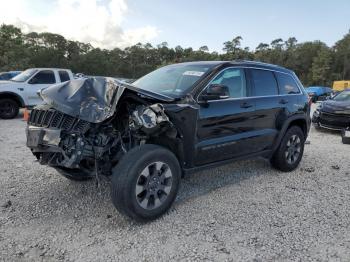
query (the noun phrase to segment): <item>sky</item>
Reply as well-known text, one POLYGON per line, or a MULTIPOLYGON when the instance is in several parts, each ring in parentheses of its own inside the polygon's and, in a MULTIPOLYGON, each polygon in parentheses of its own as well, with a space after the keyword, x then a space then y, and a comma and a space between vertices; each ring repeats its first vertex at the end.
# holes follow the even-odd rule
POLYGON ((298 42, 320 40, 331 46, 349 32, 350 26, 350 0, 299 0, 289 1, 267 0, 167 0, 4 0, 0 0, 0 23, 13 24, 19 27, 25 32, 33 31, 58 33, 68 39, 84 42, 90 42, 93 46, 110 49, 116 47, 124 48, 133 44, 150 42, 153 46, 166 41, 171 48, 177 46, 198 48, 206 44, 210 51, 222 52, 223 42, 231 40, 236 36, 243 36, 242 46, 253 50, 261 42, 268 43, 277 38, 286 39, 293 36, 297 38, 298 42))

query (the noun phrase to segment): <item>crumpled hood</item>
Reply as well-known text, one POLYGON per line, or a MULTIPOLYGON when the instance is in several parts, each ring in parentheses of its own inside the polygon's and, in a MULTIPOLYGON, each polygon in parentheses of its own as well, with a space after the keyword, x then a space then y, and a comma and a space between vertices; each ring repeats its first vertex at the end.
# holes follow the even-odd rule
POLYGON ((40 91, 40 95, 47 104, 55 109, 64 113, 92 123, 98 123, 103 121, 110 117, 114 114, 116 106, 125 89, 131 90, 149 97, 165 101, 172 100, 169 98, 158 95, 148 91, 139 89, 121 82, 114 78, 104 77, 91 77, 89 78, 85 78, 77 79, 53 85, 40 91))
POLYGON ((350 114, 350 103, 347 101, 342 101, 326 100, 328 101, 324 101, 322 105, 322 111, 330 113, 338 113, 342 112, 345 113, 350 114))

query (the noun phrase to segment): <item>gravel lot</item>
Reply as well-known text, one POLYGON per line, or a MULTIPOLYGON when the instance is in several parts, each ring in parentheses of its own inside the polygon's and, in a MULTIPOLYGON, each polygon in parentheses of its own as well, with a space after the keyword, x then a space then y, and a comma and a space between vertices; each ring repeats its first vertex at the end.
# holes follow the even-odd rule
POLYGON ((282 173, 272 169, 265 160, 243 161, 198 173, 184 179, 178 199, 169 213, 156 221, 146 224, 138 224, 123 217, 115 210, 110 201, 109 181, 103 181, 101 189, 96 189, 94 182, 71 182, 60 176, 52 169, 39 165, 25 146, 24 122, 20 119, 0 121, 0 260, 7 261, 74 261, 151 261, 170 260, 191 261, 195 260, 224 261, 264 261, 268 260, 289 261, 350 261, 350 146, 342 144, 340 135, 332 132, 319 132, 312 128, 309 138, 310 144, 306 145, 303 161, 296 171, 289 173, 282 173))

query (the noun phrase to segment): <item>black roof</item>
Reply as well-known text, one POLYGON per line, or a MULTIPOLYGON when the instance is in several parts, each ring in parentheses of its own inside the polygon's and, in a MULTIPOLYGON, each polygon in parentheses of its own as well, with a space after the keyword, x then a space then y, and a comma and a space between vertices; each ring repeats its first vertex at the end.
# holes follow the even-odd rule
POLYGON ((241 60, 237 60, 233 61, 199 61, 180 63, 183 64, 192 64, 209 65, 213 66, 228 65, 238 65, 248 67, 256 67, 273 70, 289 73, 292 73, 292 71, 288 69, 281 66, 276 65, 257 61, 241 60))

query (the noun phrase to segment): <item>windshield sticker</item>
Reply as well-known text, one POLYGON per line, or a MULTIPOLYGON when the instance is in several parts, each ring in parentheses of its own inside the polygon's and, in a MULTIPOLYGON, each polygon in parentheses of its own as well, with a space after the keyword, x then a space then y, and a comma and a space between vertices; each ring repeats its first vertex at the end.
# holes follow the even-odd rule
POLYGON ((204 73, 205 72, 197 71, 186 71, 182 74, 184 75, 191 76, 197 76, 199 77, 203 75, 204 73))

